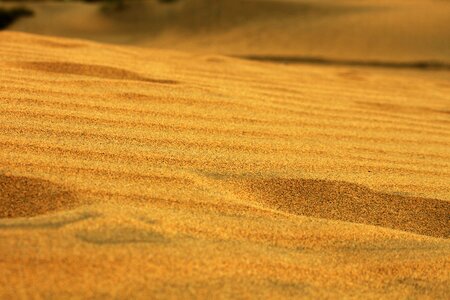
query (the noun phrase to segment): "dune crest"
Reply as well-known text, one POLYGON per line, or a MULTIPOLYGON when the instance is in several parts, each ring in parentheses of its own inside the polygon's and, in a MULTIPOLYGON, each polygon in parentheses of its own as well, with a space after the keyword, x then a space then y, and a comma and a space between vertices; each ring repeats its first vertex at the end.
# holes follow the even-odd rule
POLYGON ((117 13, 103 14, 98 4, 80 2, 60 3, 42 1, 26 4, 35 11, 35 18, 21 19, 12 26, 11 30, 68 37, 80 37, 97 41, 184 50, 200 53, 214 53, 265 58, 293 62, 305 59, 320 64, 322 59, 326 62, 391 65, 391 67, 448 68, 450 63, 449 32, 450 5, 448 1, 426 0, 407 1, 403 0, 338 0, 251 0, 180 0, 169 4, 158 1, 129 1, 126 10, 117 13))
POLYGON ((59 73, 67 75, 81 75, 107 79, 128 80, 141 81, 153 83, 170 84, 176 84, 177 82, 173 80, 152 79, 127 70, 108 66, 103 66, 91 64, 72 63, 62 62, 22 62, 16 65, 22 68, 46 72, 59 73))

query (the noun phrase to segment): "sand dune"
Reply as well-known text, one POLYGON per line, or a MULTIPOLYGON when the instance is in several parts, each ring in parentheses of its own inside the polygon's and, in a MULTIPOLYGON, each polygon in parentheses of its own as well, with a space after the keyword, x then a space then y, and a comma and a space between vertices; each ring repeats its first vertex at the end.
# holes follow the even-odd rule
POLYGON ((450 65, 450 28, 447 23, 450 18, 450 2, 441 0, 319 0, 179 0, 172 4, 163 4, 156 1, 130 0, 126 11, 104 14, 97 5, 82 3, 55 3, 43 1, 32 2, 26 5, 35 11, 35 17, 20 20, 10 29, 41 34, 90 39, 98 41, 183 50, 200 53, 216 53, 245 56, 268 56, 324 59, 363 62, 368 61, 394 63, 403 62, 442 62, 450 65))
POLYGON ((107 45, 79 40, 46 37, 13 32, 1 32, 0 43, 0 298, 150 298, 293 298, 444 298, 450 293, 450 184, 450 82, 448 72, 335 66, 284 65, 244 60, 230 57, 107 45))

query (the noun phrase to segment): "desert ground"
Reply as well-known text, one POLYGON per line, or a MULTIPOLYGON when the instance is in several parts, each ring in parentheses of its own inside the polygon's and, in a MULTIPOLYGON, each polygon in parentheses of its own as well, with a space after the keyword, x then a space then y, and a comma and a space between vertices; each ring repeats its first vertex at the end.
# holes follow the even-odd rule
POLYGON ((37 16, 20 20, 0 34, 0 299, 280 299, 446 299, 450 293, 450 29, 444 22, 450 14, 449 1, 333 1, 258 1, 216 1, 222 16, 211 27, 197 23, 205 17, 190 18, 192 9, 209 2, 192 0, 193 7, 178 3, 166 5, 137 1, 126 12, 108 17, 98 12, 98 4, 38 2, 30 4, 37 16), (161 24, 161 28, 147 25, 146 21, 161 24), (235 12, 240 8, 244 17, 238 18, 235 12))

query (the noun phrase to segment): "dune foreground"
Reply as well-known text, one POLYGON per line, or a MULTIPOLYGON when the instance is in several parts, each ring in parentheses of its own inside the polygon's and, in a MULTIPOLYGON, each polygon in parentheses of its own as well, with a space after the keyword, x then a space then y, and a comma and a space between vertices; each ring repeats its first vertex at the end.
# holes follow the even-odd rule
POLYGON ((399 70, 330 66, 284 65, 243 60, 227 57, 107 45, 87 41, 45 37, 13 32, 1 32, 0 41, 0 299, 35 298, 106 298, 315 298, 444 298, 450 294, 450 78, 448 71, 399 70))

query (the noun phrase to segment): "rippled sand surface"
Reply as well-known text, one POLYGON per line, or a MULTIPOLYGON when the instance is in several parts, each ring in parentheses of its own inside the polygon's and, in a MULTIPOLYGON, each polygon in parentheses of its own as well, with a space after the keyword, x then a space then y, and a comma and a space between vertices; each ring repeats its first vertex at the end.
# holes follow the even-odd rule
POLYGON ((450 78, 447 71, 359 67, 272 64, 214 55, 205 55, 100 44, 88 41, 46 37, 13 32, 1 32, 0 43, 0 299, 27 298, 138 298, 367 298, 429 298, 444 299, 450 294, 450 78))

